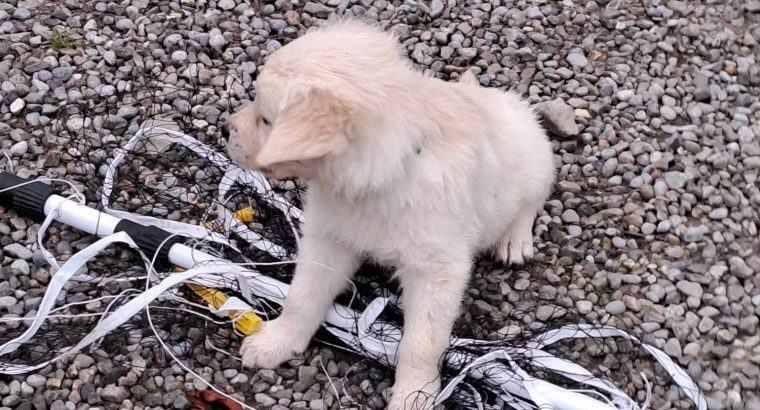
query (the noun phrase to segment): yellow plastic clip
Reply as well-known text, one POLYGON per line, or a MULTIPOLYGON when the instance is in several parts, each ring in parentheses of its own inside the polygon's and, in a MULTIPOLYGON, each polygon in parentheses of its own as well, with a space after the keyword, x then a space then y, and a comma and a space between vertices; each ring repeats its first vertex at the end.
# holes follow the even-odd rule
MULTIPOLYGON (((258 331, 262 324, 262 319, 254 313, 249 311, 243 312, 231 311, 227 313, 230 318, 237 318, 234 322, 235 327, 242 333, 246 335, 252 334, 258 331)), ((219 290, 192 283, 186 283, 187 286, 217 310, 228 300, 228 296, 219 290)), ((238 220, 242 222, 254 222, 255 212, 252 207, 247 207, 234 212, 233 216, 238 220)), ((213 222, 207 221, 203 225, 209 229, 213 229, 213 222)), ((177 267, 176 271, 183 271, 184 269, 177 267)))
MULTIPOLYGON (((231 318, 237 318, 234 322, 234 326, 242 333, 246 335, 252 334, 258 331, 262 324, 262 319, 253 312, 247 311, 241 314, 237 311, 230 311, 227 315, 231 318)), ((216 289, 193 283, 185 283, 191 290, 206 301, 210 305, 218 309, 228 300, 228 296, 216 289)), ((175 272, 181 272, 186 269, 175 267, 175 272)))
MULTIPOLYGON (((251 207, 246 207, 234 212, 233 217, 239 221, 247 223, 255 221, 255 210, 251 207)), ((214 229, 214 225, 212 221, 207 221, 203 223, 204 227, 211 230, 214 229)))
POLYGON ((234 217, 238 220, 242 222, 253 222, 255 217, 255 212, 253 208, 251 207, 247 207, 239 210, 234 213, 234 217))
MULTIPOLYGON (((262 324, 262 319, 254 313, 249 311, 243 312, 231 311, 227 313, 230 318, 238 317, 234 322, 235 327, 242 333, 246 335, 252 334, 259 330, 262 324)), ((214 308, 218 309, 228 300, 228 296, 223 293, 219 290, 192 283, 185 284, 214 308)))

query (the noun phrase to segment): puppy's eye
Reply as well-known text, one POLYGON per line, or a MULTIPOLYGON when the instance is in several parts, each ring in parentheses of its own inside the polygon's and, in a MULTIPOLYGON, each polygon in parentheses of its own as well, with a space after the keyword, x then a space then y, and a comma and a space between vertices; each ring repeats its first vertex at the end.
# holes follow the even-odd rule
POLYGON ((271 123, 266 117, 262 117, 262 121, 264 125, 269 126, 271 125, 271 123))

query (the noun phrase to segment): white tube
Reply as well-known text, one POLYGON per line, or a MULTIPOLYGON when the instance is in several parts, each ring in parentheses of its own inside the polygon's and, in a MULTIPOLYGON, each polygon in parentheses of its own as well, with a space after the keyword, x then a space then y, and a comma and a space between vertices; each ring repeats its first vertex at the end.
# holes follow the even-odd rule
POLYGON ((57 210, 59 214, 54 218, 58 221, 94 235, 105 236, 114 233, 115 227, 120 221, 120 219, 97 210, 67 199, 58 195, 51 195, 45 203, 44 212, 47 215, 57 210))

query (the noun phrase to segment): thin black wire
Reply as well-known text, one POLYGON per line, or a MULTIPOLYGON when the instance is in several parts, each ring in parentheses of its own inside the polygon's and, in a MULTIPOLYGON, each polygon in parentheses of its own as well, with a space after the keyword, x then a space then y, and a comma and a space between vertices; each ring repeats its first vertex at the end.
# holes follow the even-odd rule
MULTIPOLYGON (((230 94, 223 98, 207 91, 208 87, 190 79, 175 87, 160 83, 156 71, 140 71, 136 66, 133 70, 133 89, 128 93, 118 93, 113 97, 82 101, 60 111, 58 135, 69 139, 68 148, 75 148, 82 154, 78 159, 82 174, 75 177, 87 186, 87 199, 100 208, 101 179, 98 170, 118 147, 139 129, 130 124, 108 143, 102 140, 113 135, 109 130, 88 127, 78 130, 69 127, 67 120, 73 118, 94 122, 98 116, 116 113, 128 96, 140 112, 130 123, 137 124, 162 115, 160 105, 181 96, 191 102, 204 100, 203 105, 217 107, 221 113, 218 123, 203 131, 194 126, 192 114, 170 114, 181 130, 223 151, 224 142, 215 131, 239 101, 230 94), (106 150, 105 159, 90 155, 96 149, 106 150)), ((183 148, 173 147, 159 152, 158 147, 148 145, 136 148, 143 155, 129 155, 118 171, 117 184, 110 198, 115 208, 151 214, 144 204, 161 205, 170 212, 178 212, 180 220, 201 223, 215 217, 215 189, 197 191, 199 205, 195 207, 166 194, 167 190, 205 183, 218 184, 222 177, 206 162, 183 148), (165 181, 168 174, 176 178, 175 183, 163 189, 149 188, 144 178, 152 176, 165 181), (201 163, 205 178, 195 178, 184 163, 201 163), (132 204, 120 196, 125 194, 131 199, 139 198, 143 206, 132 204), (138 173, 139 167, 146 167, 150 172, 138 173)), ((633 343, 622 341, 585 339, 562 342, 545 350, 583 365, 602 376, 609 377, 631 394, 642 390, 637 371, 645 368, 656 388, 665 389, 669 382, 661 370, 633 343)), ((240 340, 232 331, 232 322, 218 317, 221 326, 191 314, 161 308, 179 307, 194 310, 191 306, 165 300, 154 303, 151 315, 158 329, 166 333, 170 341, 179 343, 192 327, 201 330, 199 340, 210 340, 216 345, 234 352, 240 340)), ((42 361, 80 338, 97 323, 97 318, 52 319, 27 348, 21 349, 12 362, 27 364, 42 361)), ((263 204, 260 193, 243 186, 235 186, 231 194, 233 200, 226 206, 232 211, 248 206, 254 207, 257 220, 247 226, 270 240, 295 252, 295 239, 279 211, 263 204)), ((88 264, 89 271, 104 278, 141 276, 145 273, 135 269, 140 263, 138 255, 122 246, 116 246, 88 264)), ((361 310, 376 297, 398 295, 398 290, 387 285, 387 272, 365 266, 356 283, 359 296, 341 295, 339 302, 355 301, 354 308, 361 310)), ((122 346, 124 338, 139 333, 142 339, 141 347, 149 352, 148 361, 160 362, 163 354, 150 331, 145 328, 145 318, 142 314, 104 338, 100 346, 122 346)), ((392 365, 381 360, 364 358, 341 380, 344 388, 355 386, 368 379, 374 387, 393 378, 392 365)), ((222 226, 212 225, 210 229, 221 233, 242 249, 240 254, 224 246, 205 243, 198 246, 237 262, 275 262, 274 258, 244 243, 236 234, 224 230, 222 226)), ((504 324, 518 325, 522 332, 513 338, 493 342, 488 349, 523 347, 540 332, 532 327, 534 311, 515 309, 504 324)), ((81 284, 69 291, 59 304, 71 303, 82 293, 88 298, 114 294, 127 288, 141 289, 142 281, 126 281, 118 285, 101 283, 81 284)), ((579 387, 534 365, 529 358, 516 356, 513 361, 530 373, 567 387, 579 387)), ((469 377, 465 382, 478 391, 487 405, 510 407, 489 391, 487 378, 478 380, 469 377)), ((462 387, 445 403, 447 408, 473 408, 475 403, 469 389, 462 387)), ((376 393, 366 395, 359 388, 350 404, 370 408, 384 405, 376 393)), ((293 272, 293 264, 259 268, 266 274, 288 282, 293 272)), ((202 342, 191 345, 181 345, 181 359, 190 360, 199 354, 216 355, 206 350, 202 342)), ((387 307, 381 318, 389 323, 403 326, 403 313, 397 305, 387 307)), ((192 6, 163 1, 148 11, 177 10, 189 13, 196 11, 192 6)), ((562 319, 550 321, 541 331, 579 321, 579 316, 567 314, 562 319)), ((223 289, 226 294, 242 296, 234 279, 222 278, 223 289)), ((14 330, 0 325, 0 343, 25 330, 23 323, 14 330)), ((458 373, 458 369, 445 363, 441 369, 444 384, 458 373)), ((482 347, 466 346, 449 349, 446 354, 461 351, 477 355, 484 352, 482 347)), ((301 191, 280 191, 299 207, 301 191)), ((327 333, 321 332, 317 338, 330 346, 336 343, 327 333)), ((455 331, 460 336, 481 336, 466 327, 455 331)), ((203 301, 194 293, 180 290, 187 299, 199 303, 203 301)), ((77 306, 67 313, 75 314, 98 309, 77 306)), ((237 74, 222 72, 224 76, 231 75, 235 85, 243 85, 237 74)), ((355 361, 367 352, 353 350, 350 357, 355 361)), ((56 236, 48 239, 48 245, 55 245, 60 238, 56 236)), ((85 243, 94 238, 74 234, 85 243)), ((273 37, 285 45, 291 38, 273 37)), ((380 327, 374 335, 387 338, 380 327)), ((279 313, 275 307, 267 312, 274 317, 279 313)), ((254 98, 254 90, 247 89, 249 100, 254 98)))

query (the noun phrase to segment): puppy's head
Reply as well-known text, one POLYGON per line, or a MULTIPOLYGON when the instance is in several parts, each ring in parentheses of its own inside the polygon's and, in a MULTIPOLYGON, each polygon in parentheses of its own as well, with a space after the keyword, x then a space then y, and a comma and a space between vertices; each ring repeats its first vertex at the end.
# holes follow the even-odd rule
POLYGON ((327 89, 311 87, 278 78, 272 82, 284 83, 282 87, 273 83, 271 88, 264 86, 266 79, 260 79, 257 98, 254 102, 230 117, 230 138, 228 150, 232 160, 244 168, 259 169, 276 178, 297 177, 308 178, 320 159, 342 153, 348 144, 352 109, 327 89))
POLYGON ((387 103, 388 87, 397 80, 400 72, 409 72, 395 38, 375 27, 352 20, 335 21, 288 44, 271 55, 257 78, 255 101, 232 116, 228 125, 230 132, 228 150, 232 159, 242 167, 263 170, 277 178, 291 177, 312 178, 322 163, 345 152, 359 137, 355 131, 357 124, 387 103))

